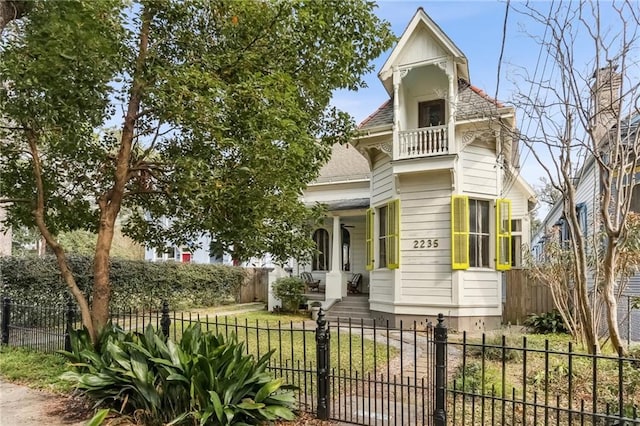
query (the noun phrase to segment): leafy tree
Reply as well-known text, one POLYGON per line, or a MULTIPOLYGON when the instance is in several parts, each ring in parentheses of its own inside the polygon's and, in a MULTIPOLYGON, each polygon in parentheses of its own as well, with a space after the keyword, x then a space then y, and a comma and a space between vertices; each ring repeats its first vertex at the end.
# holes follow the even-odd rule
POLYGON ((392 37, 387 24, 374 16, 372 3, 358 0, 346 1, 139 1, 130 6, 125 0, 75 1, 36 1, 21 25, 6 27, 0 47, 0 116, 4 117, 0 162, 0 194, 5 194, 9 225, 37 226, 57 258, 62 276, 81 307, 83 322, 94 340, 109 318, 110 285, 108 279, 109 257, 117 219, 122 209, 133 213, 122 219, 124 232, 136 240, 164 246, 168 243, 189 244, 208 231, 220 247, 233 253, 237 260, 269 251, 279 258, 309 253, 308 223, 315 215, 298 201, 306 183, 314 179, 330 154, 331 144, 348 141, 354 126, 350 116, 329 106, 332 91, 339 88, 357 89, 365 85, 360 76, 371 68, 370 61, 391 45, 392 37), (97 233, 91 307, 78 289, 56 235, 79 228, 97 233), (121 120, 123 125, 112 131, 96 131, 121 120))

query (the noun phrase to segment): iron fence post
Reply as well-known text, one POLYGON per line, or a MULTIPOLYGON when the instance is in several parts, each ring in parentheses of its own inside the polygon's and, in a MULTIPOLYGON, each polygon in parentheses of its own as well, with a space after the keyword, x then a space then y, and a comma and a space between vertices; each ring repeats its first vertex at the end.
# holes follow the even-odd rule
POLYGON ((330 415, 329 402, 329 375, 330 363, 329 359, 330 349, 330 338, 329 329, 326 325, 327 323, 322 307, 318 314, 316 333, 317 371, 317 418, 321 420, 328 420, 330 415))
POLYGON ((444 323, 444 316, 440 312, 437 319, 438 323, 435 328, 434 333, 436 363, 435 370, 435 399, 434 422, 435 426, 446 426, 447 419, 446 412, 446 357, 447 335, 447 329, 444 323))
POLYGON ((72 332, 75 320, 75 315, 74 304, 73 300, 69 299, 67 303, 66 318, 66 328, 64 345, 65 351, 69 352, 72 350, 71 339, 71 332, 72 332))
POLYGON ((8 345, 9 341, 9 327, 10 321, 11 301, 9 297, 4 297, 2 307, 2 326, 1 324, 2 332, 2 345, 8 345))
POLYGON ((169 305, 167 300, 163 300, 162 307, 161 328, 165 338, 168 338, 170 333, 170 326, 171 322, 169 314, 169 305))

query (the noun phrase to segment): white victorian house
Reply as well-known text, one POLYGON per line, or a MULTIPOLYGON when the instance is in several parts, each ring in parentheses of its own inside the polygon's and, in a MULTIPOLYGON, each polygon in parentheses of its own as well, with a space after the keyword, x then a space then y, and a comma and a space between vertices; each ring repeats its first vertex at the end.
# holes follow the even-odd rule
POLYGON ((309 265, 294 265, 294 273, 311 272, 314 279, 320 280, 327 301, 344 299, 347 295, 347 282, 354 272, 363 275, 360 292, 368 294, 368 305, 374 317, 396 324, 401 320, 432 318, 441 312, 448 316, 449 326, 458 329, 489 328, 499 325, 502 308, 502 272, 521 260, 521 244, 529 241, 529 212, 535 202, 533 190, 518 174, 517 141, 511 140, 515 123, 514 110, 501 104, 470 84, 469 65, 465 56, 420 7, 380 71, 379 78, 390 98, 359 125, 359 135, 350 145, 334 147, 333 156, 316 181, 308 186, 303 198, 307 204, 324 203, 330 211, 322 226, 314 231, 318 253, 309 265))

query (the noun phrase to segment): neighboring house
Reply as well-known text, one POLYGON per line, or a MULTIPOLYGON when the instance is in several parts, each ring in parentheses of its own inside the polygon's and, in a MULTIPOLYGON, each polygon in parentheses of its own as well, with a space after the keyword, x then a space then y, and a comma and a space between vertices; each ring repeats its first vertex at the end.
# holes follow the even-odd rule
POLYGON ((521 243, 528 242, 530 210, 535 202, 533 190, 519 175, 517 141, 512 140, 515 128, 515 113, 470 84, 467 58, 420 7, 378 74, 390 98, 359 125, 359 137, 346 146, 335 146, 332 158, 322 170, 319 179, 308 186, 303 198, 308 205, 318 202, 327 204, 329 212, 323 226, 313 232, 319 253, 309 265, 294 265, 294 272, 311 271, 315 279, 321 279, 327 301, 347 296, 347 281, 353 272, 364 275, 362 290, 369 295, 369 306, 376 317, 398 325, 400 320, 424 320, 445 313, 449 326, 456 329, 491 328, 500 325, 502 305, 502 272, 521 262, 521 243))
MULTIPOLYGON (((590 237, 599 232, 598 215, 601 201, 600 176, 594 157, 590 156, 585 161, 584 166, 580 169, 575 178, 576 196, 576 210, 583 235, 590 237)), ((569 241, 569 232, 564 217, 562 200, 558 200, 551 208, 533 238, 531 245, 531 251, 534 258, 540 258, 544 250, 544 246, 549 238, 557 238, 561 241, 569 241)), ((631 340, 640 341, 640 311, 635 310, 628 316, 630 296, 640 297, 640 273, 631 278, 624 292, 624 296, 619 302, 618 311, 622 338, 626 339, 628 335, 631 340)), ((633 190, 630 210, 640 214, 640 173, 636 173, 636 185, 633 190)), ((638 132, 640 125, 640 115, 635 115, 621 123, 624 127, 623 132, 638 132)), ((609 74, 609 80, 603 84, 602 93, 616 92, 609 89, 609 85, 616 87, 620 83, 621 75, 615 72, 609 74)), ((595 133, 603 137, 611 128, 611 123, 599 123, 595 133)))
MULTIPOLYGON (((171 261, 185 263, 216 264, 233 265, 234 263, 231 255, 227 253, 212 254, 210 249, 212 240, 210 236, 204 235, 198 239, 193 248, 186 245, 182 246, 171 245, 166 247, 162 250, 148 246, 145 247, 144 259, 153 262, 171 261)), ((248 261, 243 262, 241 266, 254 267, 272 267, 271 255, 267 254, 260 258, 253 258, 248 261)), ((168 225, 169 219, 163 218, 164 225, 168 225)))

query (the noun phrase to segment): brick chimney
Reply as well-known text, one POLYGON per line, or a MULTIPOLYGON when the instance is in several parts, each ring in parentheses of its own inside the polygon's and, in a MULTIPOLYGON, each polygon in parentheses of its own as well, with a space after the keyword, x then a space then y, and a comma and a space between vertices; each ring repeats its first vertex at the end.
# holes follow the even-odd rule
POLYGON ((610 64, 607 66, 596 70, 593 75, 593 84, 591 88, 592 102, 592 123, 594 130, 593 134, 595 139, 598 144, 603 143, 602 139, 610 128, 615 124, 617 117, 620 112, 620 89, 622 82, 622 77, 621 73, 617 72, 617 65, 610 64))

